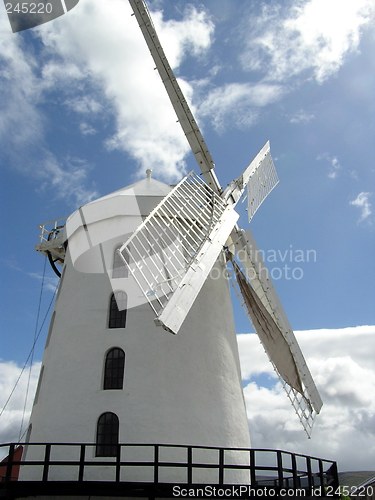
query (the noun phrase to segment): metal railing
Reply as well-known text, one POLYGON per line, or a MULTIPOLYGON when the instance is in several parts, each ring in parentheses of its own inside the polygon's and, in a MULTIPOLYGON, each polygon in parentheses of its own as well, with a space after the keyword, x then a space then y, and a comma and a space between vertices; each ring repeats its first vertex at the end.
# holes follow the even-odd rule
POLYGON ((39 239, 41 244, 45 242, 50 241, 54 234, 57 234, 65 225, 67 217, 62 217, 57 219, 46 222, 38 226, 40 230, 39 239))
POLYGON ((114 446, 115 456, 107 457, 96 457, 96 444, 82 443, 29 443, 21 444, 7 443, 0 446, 0 451, 7 452, 8 456, 0 463, 0 497, 3 491, 22 491, 27 484, 27 491, 51 492, 55 486, 61 488, 62 484, 76 485, 74 491, 88 491, 93 481, 97 487, 99 481, 106 484, 105 492, 114 491, 119 488, 123 496, 133 495, 135 486, 149 495, 151 490, 161 492, 160 487, 164 487, 163 496, 171 491, 172 485, 197 486, 208 482, 201 477, 210 477, 209 484, 219 486, 238 484, 249 485, 253 488, 265 490, 270 489, 277 491, 282 488, 290 490, 304 490, 307 497, 317 490, 324 492, 325 486, 331 486, 334 492, 338 486, 337 462, 279 450, 190 446, 163 444, 144 444, 122 443, 114 446), (138 480, 131 479, 132 473, 136 468, 141 476, 138 480), (112 473, 103 479, 100 469, 112 473), (237 480, 233 480, 233 473, 238 474, 237 480), (20 458, 20 446, 24 447, 20 458), (178 480, 175 472, 179 471, 178 480))

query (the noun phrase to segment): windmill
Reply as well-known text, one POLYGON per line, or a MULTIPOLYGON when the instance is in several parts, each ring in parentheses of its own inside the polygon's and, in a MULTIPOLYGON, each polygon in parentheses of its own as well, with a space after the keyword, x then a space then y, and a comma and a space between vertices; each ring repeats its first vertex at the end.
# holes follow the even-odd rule
MULTIPOLYGON (((306 431, 310 435, 315 415, 320 411, 322 403, 295 337, 281 306, 251 233, 240 228, 235 206, 247 190, 249 220, 278 182, 268 142, 242 174, 223 190, 215 174, 214 163, 199 129, 166 58, 143 0, 129 0, 183 130, 201 170, 201 176, 191 172, 172 188, 152 178, 149 170, 145 179, 80 207, 64 222, 42 227, 41 240, 37 250, 47 255, 55 271, 63 263, 60 286, 48 336, 28 434, 27 461, 41 467, 43 450, 31 443, 67 443, 68 447, 54 447, 54 460, 79 462, 82 476, 85 454, 91 456, 86 478, 107 480, 114 472, 106 467, 106 460, 116 456, 116 481, 120 481, 121 453, 130 453, 133 470, 126 480, 143 481, 150 465, 150 449, 155 452, 154 463, 160 463, 160 442, 166 446, 164 469, 169 482, 182 477, 175 463, 181 460, 178 449, 167 447, 189 445, 188 462, 192 466, 191 446, 229 448, 230 467, 242 460, 233 451, 234 447, 247 449, 250 445, 226 268, 232 266, 245 307, 265 349, 306 431), (120 447, 121 442, 134 445, 132 449, 120 447), (95 444, 81 444, 76 450, 73 445, 79 442, 95 444), (212 276, 213 269, 219 273, 217 279, 212 276), (93 468, 96 459, 101 469, 93 468)), ((54 467, 53 472, 57 480, 67 480, 70 468, 54 467)), ((35 480, 35 467, 21 467, 21 478, 35 480)), ((248 481, 248 470, 233 471, 233 481, 248 481)), ((208 467, 194 477, 199 482, 212 481, 208 467)), ((43 471, 47 471, 51 448, 46 447, 43 471)), ((217 449, 208 458, 213 461, 217 449)))
POLYGON ((144 0, 129 0, 134 13, 176 114, 200 169, 203 180, 192 172, 186 176, 161 202, 121 247, 118 252, 155 313, 155 323, 171 333, 177 334, 199 293, 216 260, 222 252, 233 267, 245 308, 272 364, 280 378, 306 432, 310 436, 315 414, 320 412, 322 402, 298 344, 271 281, 254 239, 250 232, 242 230, 237 224, 238 215, 234 210, 243 193, 247 190, 249 222, 278 181, 268 141, 239 178, 230 183, 226 189, 222 188, 215 174, 213 160, 202 135, 166 57, 152 22, 144 0))

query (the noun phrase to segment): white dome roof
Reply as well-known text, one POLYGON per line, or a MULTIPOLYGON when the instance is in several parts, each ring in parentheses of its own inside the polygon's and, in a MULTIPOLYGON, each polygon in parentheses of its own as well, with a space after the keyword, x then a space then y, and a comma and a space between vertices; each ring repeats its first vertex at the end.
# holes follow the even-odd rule
POLYGON ((172 187, 159 181, 152 179, 148 174, 147 178, 139 181, 91 202, 81 207, 68 218, 66 224, 66 232, 72 261, 77 270, 87 272, 103 272, 102 260, 100 246, 112 245, 119 237, 123 243, 131 234, 172 189, 172 187))
POLYGON ((154 179, 150 178, 146 178, 124 187, 120 189, 91 202, 86 205, 88 205, 114 197, 119 196, 139 196, 164 197, 171 191, 172 187, 169 185, 154 179))

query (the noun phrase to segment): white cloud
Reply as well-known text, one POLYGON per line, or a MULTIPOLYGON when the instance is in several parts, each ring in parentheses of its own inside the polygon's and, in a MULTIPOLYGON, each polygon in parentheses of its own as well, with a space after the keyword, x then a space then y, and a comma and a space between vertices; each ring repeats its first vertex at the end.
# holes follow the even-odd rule
POLYGON ((1 65, 0 78, 2 97, 0 101, 0 136, 3 148, 7 148, 11 156, 16 155, 20 147, 29 146, 41 140, 43 133, 43 120, 36 106, 40 99, 39 82, 33 71, 37 64, 32 54, 25 57, 23 45, 20 38, 15 36, 10 30, 6 16, 0 16, 0 61, 1 65))
POLYGON ((59 282, 58 278, 55 276, 44 276, 40 274, 36 273, 28 273, 28 274, 31 278, 41 282, 43 281, 43 287, 47 290, 53 293, 55 293, 59 282))
MULTIPOLYGON (((87 184, 89 167, 82 159, 80 165, 54 153, 45 143, 47 121, 43 109, 44 102, 49 92, 59 92, 56 103, 85 117, 78 126, 81 135, 94 135, 98 125, 91 119, 101 120, 105 118, 108 131, 108 116, 113 115, 115 131, 105 142, 106 147, 127 152, 137 161, 139 176, 152 165, 154 174, 168 181, 177 181, 185 171, 185 157, 189 151, 189 147, 157 73, 137 23, 127 3, 121 1, 81 0, 79 6, 63 18, 33 30, 33 35, 39 37, 44 48, 37 59, 22 42, 23 38, 10 32, 5 15, 0 19, 4 25, 0 58, 3 65, 0 75, 3 95, 0 122, 0 139, 3 151, 11 160, 6 163, 41 182, 41 190, 53 189, 55 196, 76 206, 92 199, 99 193, 87 184)), ((171 63, 176 68, 189 53, 198 58, 211 44, 213 26, 205 11, 187 7, 181 21, 163 21, 161 12, 154 13, 153 18, 171 63)), ((188 84, 181 80, 184 91, 191 95, 192 90, 188 84)))
POLYGON ((60 164, 52 154, 46 153, 44 160, 38 168, 37 174, 41 182, 40 186, 40 190, 53 190, 57 199, 64 199, 76 206, 86 203, 98 197, 98 193, 93 187, 89 188, 85 187, 90 166, 85 160, 78 158, 66 157, 60 164))
POLYGON ((82 135, 94 135, 97 133, 96 129, 87 123, 85 122, 81 122, 79 126, 82 135))
MULTIPOLYGON (((43 46, 39 62, 21 44, 22 38, 9 33, 2 41, 2 56, 6 64, 1 74, 9 94, 0 122, 0 130, 4 135, 4 141, 17 157, 17 162, 29 174, 34 175, 36 164, 48 165, 53 154, 50 150, 46 157, 42 150, 48 150, 43 143, 46 125, 42 109, 43 100, 49 92, 60 90, 62 105, 86 117, 78 126, 82 135, 94 135, 98 127, 96 123, 89 123, 87 115, 103 121, 104 114, 114 116, 114 130, 104 143, 107 148, 126 152, 137 161, 139 176, 152 164, 154 173, 168 181, 177 181, 185 171, 185 159, 189 148, 158 76, 136 21, 127 3, 120 0, 83 0, 68 15, 34 29, 33 34, 39 36, 43 46), (19 158, 18 144, 20 140, 29 152, 39 148, 37 162, 26 162, 19 158)), ((294 76, 307 73, 322 81, 337 70, 343 62, 345 55, 358 48, 361 32, 375 14, 371 0, 347 1, 344 6, 339 0, 333 0, 328 5, 322 0, 309 0, 285 7, 281 4, 263 4, 261 15, 253 17, 251 30, 247 24, 244 37, 246 48, 241 59, 245 68, 259 70, 262 76, 259 84, 241 83, 230 83, 214 88, 198 101, 198 84, 193 88, 180 78, 188 99, 197 107, 199 117, 210 119, 215 128, 220 131, 229 124, 241 127, 252 125, 257 119, 261 108, 276 101, 288 91, 285 81, 294 76)), ((214 26, 206 12, 187 5, 180 21, 164 20, 161 10, 153 12, 153 20, 172 66, 176 69, 189 54, 199 58, 208 51, 212 43, 214 26)), ((290 120, 294 123, 306 123, 315 117, 300 110, 290 120)), ((96 191, 76 183, 75 191, 84 190, 82 201, 92 198, 96 191)), ((212 79, 218 68, 216 60, 208 82, 212 79)), ((56 157, 53 162, 63 166, 64 161, 56 157)), ((337 177, 337 171, 333 168, 329 177, 337 177)))
POLYGON ((338 172, 341 168, 341 166, 336 156, 331 159, 331 169, 328 175, 329 178, 334 179, 337 177, 338 173, 338 172))
POLYGON ((259 384, 259 374, 272 374, 273 370, 262 348, 256 335, 238 335, 239 346, 243 378, 246 379, 244 391, 248 412, 250 430, 253 447, 262 447, 277 448, 339 461, 339 470, 370 470, 375 460, 375 401, 373 397, 373 388, 375 384, 375 326, 363 326, 331 330, 327 329, 296 332, 296 336, 304 354, 324 403, 321 412, 317 417, 311 440, 307 439, 290 404, 279 382, 262 388, 259 384))
POLYGON ((331 179, 333 180, 337 178, 339 173, 342 168, 342 167, 337 157, 338 156, 333 156, 328 153, 324 153, 317 156, 317 160, 321 161, 322 160, 327 161, 329 164, 329 168, 327 176, 331 179))
POLYGON ((93 96, 86 96, 88 95, 79 97, 70 98, 65 101, 65 104, 74 111, 78 113, 85 114, 96 114, 102 111, 103 107, 101 103, 96 100, 93 96))
POLYGON ((62 82, 66 83, 69 82, 71 86, 75 85, 75 89, 80 81, 87 76, 84 72, 83 69, 72 63, 68 62, 64 65, 59 64, 57 61, 49 60, 41 67, 41 73, 42 77, 40 83, 40 89, 44 91, 49 90, 53 90, 57 88, 63 88, 62 82))
POLYGON ((253 124, 259 113, 259 108, 266 106, 280 98, 282 91, 281 86, 267 84, 231 83, 214 89, 207 95, 199 108, 199 116, 210 117, 215 128, 220 131, 226 126, 228 121, 238 127, 247 126, 253 124))
POLYGON ((19 440, 20 432, 21 437, 27 427, 38 380, 41 364, 40 362, 35 362, 32 366, 30 377, 30 381, 27 401, 25 406, 25 399, 27 391, 28 380, 30 370, 27 366, 20 378, 22 368, 12 361, 8 361, 0 360, 0 409, 3 409, 11 392, 14 391, 10 400, 5 409, 0 417, 0 443, 15 442, 19 440), (16 383, 20 376, 19 382, 14 390, 16 383), (23 420, 22 431, 21 428, 22 419, 23 420), (25 408, 25 414, 23 415, 24 406, 25 408))
POLYGON ((322 82, 339 70, 348 54, 358 49, 361 34, 364 28, 374 20, 375 12, 375 6, 373 0, 350 0, 343 2, 339 0, 310 0, 291 4, 262 4, 262 13, 254 18, 253 12, 246 27, 247 44, 246 49, 241 56, 241 61, 245 69, 262 71, 267 79, 273 81, 286 81, 293 77, 299 76, 312 77, 318 82, 322 82))
POLYGON ((152 14, 152 19, 161 42, 169 61, 170 65, 174 68, 178 67, 181 63, 184 57, 190 52, 197 57, 203 55, 210 46, 212 41, 212 36, 214 29, 214 25, 204 10, 198 11, 193 5, 187 5, 183 14, 183 21, 169 20, 164 22, 161 11, 152 14))
MULTIPOLYGON (((307 0, 300 2, 295 1, 284 3, 254 3, 255 7, 250 7, 248 19, 241 21, 242 30, 240 35, 242 52, 239 57, 243 69, 255 71, 258 84, 254 85, 246 83, 230 83, 215 88, 202 98, 202 104, 199 108, 200 116, 209 117, 216 130, 221 131, 229 126, 245 127, 253 125, 258 119, 261 108, 278 100, 293 89, 301 79, 312 78, 320 83, 337 72, 344 62, 346 55, 357 50, 363 29, 375 18, 375 7, 372 0, 348 0, 344 6, 341 0, 333 0, 328 3, 324 0, 307 0)), ((290 118, 290 122, 297 124, 310 122, 316 117, 301 109, 290 118)), ((328 175, 333 179, 337 177, 339 165, 334 163, 328 175)))
POLYGON ((302 109, 293 114, 290 118, 290 123, 297 124, 303 124, 308 123, 316 118, 314 114, 308 113, 302 109))
MULTIPOLYGON (((138 162, 140 176, 151 163, 155 174, 170 181, 178 180, 185 171, 184 159, 189 150, 185 137, 176 121, 176 117, 159 77, 135 18, 127 2, 116 0, 105 2, 98 0, 82 0, 77 8, 64 17, 63 22, 56 21, 53 25, 47 24, 39 28, 39 33, 48 54, 49 60, 46 71, 51 81, 60 87, 64 87, 65 67, 69 69, 67 78, 85 78, 85 82, 102 94, 105 104, 114 114, 116 132, 105 141, 108 148, 125 151, 138 162)), ((213 25, 205 13, 190 7, 185 10, 181 21, 163 21, 161 12, 153 12, 153 19, 172 66, 176 68, 189 53, 198 56, 205 52, 211 43, 213 25)), ((92 97, 88 96, 86 87, 80 91, 77 84, 77 96, 65 103, 79 113, 93 111, 92 97)), ((92 132, 90 128, 80 126, 83 133, 92 132)), ((93 100, 98 101, 96 94, 93 100)))
POLYGON ((359 222, 362 222, 366 220, 371 216, 372 212, 372 205, 370 201, 370 196, 371 198, 372 193, 368 192, 360 192, 356 198, 354 200, 350 201, 350 205, 354 206, 360 209, 361 213, 360 215, 359 222))
MULTIPOLYGON (((0 42, 0 60, 2 67, 0 74, 0 80, 2 91, 2 98, 0 102, 0 142, 2 153, 7 159, 3 163, 31 177, 47 189, 53 189, 54 195, 58 198, 65 198, 75 206, 97 195, 96 191, 86 186, 87 176, 87 166, 81 164, 79 168, 75 165, 65 165, 49 150, 45 143, 46 118, 42 111, 43 93, 51 84, 51 72, 46 72, 46 80, 38 75, 39 66, 34 56, 22 42, 22 38, 12 34, 4 16, 0 20, 1 37, 0 42)), ((65 73, 65 77, 70 74, 69 68, 65 73)), ((57 78, 55 74, 53 81, 57 78)))

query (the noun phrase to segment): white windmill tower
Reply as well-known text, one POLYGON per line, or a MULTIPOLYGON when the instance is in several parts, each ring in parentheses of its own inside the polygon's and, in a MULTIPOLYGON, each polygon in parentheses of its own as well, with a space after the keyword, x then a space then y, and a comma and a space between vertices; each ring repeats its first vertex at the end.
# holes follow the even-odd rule
MULTIPOLYGON (((91 459, 93 467, 85 472, 85 479, 110 479, 114 471, 105 464, 113 458, 138 462, 126 476, 127 481, 149 480, 150 453, 156 453, 154 444, 248 449, 250 445, 226 266, 232 266, 248 313, 276 371, 279 375, 306 431, 310 434, 315 414, 320 412, 322 402, 251 235, 238 227, 235 206, 247 188, 250 220, 277 182, 268 142, 240 177, 223 190, 215 174, 212 158, 166 58, 143 0, 129 0, 181 125, 201 170, 201 176, 190 173, 173 188, 151 178, 150 171, 144 180, 81 207, 62 227, 42 228, 42 240, 38 250, 47 254, 55 267, 56 260, 63 264, 63 272, 45 350, 40 378, 31 418, 28 439, 30 443, 96 443, 90 446, 62 446, 48 449, 48 461, 91 459), (118 443, 134 444, 133 448, 119 449, 118 443)), ((182 472, 176 465, 163 468, 164 482, 181 480, 182 472)), ((44 459, 46 448, 30 445, 25 456, 32 462, 44 459)), ((204 483, 216 481, 210 467, 196 471, 195 480, 204 483)), ((228 471, 231 481, 244 482, 249 480, 248 470, 228 471)), ((40 472, 37 467, 23 466, 21 473, 22 480, 34 479, 40 472)), ((179 462, 181 449, 165 447, 165 460, 179 462)), ((65 481, 70 468, 56 467, 48 474, 65 481)), ((235 465, 241 460, 232 449, 225 458, 235 465)), ((215 460, 215 453, 203 450, 209 460, 215 460)))

